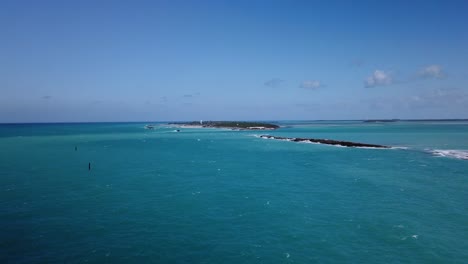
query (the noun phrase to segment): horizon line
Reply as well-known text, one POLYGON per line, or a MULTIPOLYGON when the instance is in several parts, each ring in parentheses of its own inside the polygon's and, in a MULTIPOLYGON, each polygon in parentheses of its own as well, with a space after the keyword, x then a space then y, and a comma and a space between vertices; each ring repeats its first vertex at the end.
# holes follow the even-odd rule
MULTIPOLYGON (((238 120, 240 119, 224 120, 203 120, 206 121, 237 121, 241 122, 246 121, 257 121, 270 122, 293 121, 310 121, 314 122, 331 121, 388 121, 396 121, 394 122, 403 121, 468 121, 468 118, 439 118, 417 119, 409 119, 387 118, 381 119, 290 119, 272 120, 252 119, 238 120)), ((111 123, 161 123, 184 122, 188 122, 199 121, 197 120, 179 120, 151 121, 145 120, 147 121, 64 121, 42 122, 0 122, 0 125, 25 124, 88 124, 111 123)))

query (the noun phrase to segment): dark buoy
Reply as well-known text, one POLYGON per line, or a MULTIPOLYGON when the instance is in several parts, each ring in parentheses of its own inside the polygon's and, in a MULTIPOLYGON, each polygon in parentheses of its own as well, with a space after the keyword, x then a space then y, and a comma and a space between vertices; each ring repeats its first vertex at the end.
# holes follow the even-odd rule
POLYGON ((75 146, 75 151, 77 151, 77 146, 75 146))
POLYGON ((91 163, 89 163, 88 165, 88 169, 90 172, 91 168, 91 163))

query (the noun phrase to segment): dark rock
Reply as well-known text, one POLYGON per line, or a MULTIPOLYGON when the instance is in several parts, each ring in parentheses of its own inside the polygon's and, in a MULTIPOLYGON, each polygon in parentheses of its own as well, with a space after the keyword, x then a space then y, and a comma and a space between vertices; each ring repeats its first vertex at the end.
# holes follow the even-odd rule
POLYGON ((286 140, 296 142, 307 142, 323 144, 332 145, 337 145, 347 147, 360 147, 379 148, 391 148, 388 146, 373 144, 361 143, 345 141, 341 141, 326 139, 303 138, 291 138, 275 136, 267 135, 262 135, 259 137, 263 138, 281 140, 286 140))

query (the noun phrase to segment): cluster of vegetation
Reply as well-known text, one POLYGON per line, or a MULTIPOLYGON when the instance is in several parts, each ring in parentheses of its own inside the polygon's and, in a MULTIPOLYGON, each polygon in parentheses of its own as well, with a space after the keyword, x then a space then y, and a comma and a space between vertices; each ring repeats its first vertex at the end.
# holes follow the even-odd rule
POLYGON ((255 122, 235 121, 204 121, 201 123, 196 121, 190 122, 176 123, 174 124, 187 125, 201 125, 204 127, 230 128, 247 129, 254 127, 262 127, 270 129, 276 129, 280 126, 273 124, 259 122, 255 122))

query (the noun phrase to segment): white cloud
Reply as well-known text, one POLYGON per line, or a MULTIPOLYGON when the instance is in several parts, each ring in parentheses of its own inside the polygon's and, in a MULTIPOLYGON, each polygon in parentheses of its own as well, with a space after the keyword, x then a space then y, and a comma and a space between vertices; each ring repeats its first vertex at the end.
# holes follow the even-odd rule
POLYGON ((374 73, 365 80, 365 87, 367 88, 379 86, 389 85, 393 83, 393 80, 390 74, 390 73, 380 70, 375 70, 374 73))
POLYGON ((430 65, 425 67, 419 71, 418 75, 423 78, 438 78, 438 79, 446 77, 440 65, 430 65))
POLYGON ((300 85, 300 88, 309 89, 317 89, 321 87, 322 87, 322 85, 320 81, 316 80, 305 80, 307 81, 303 81, 300 85))
POLYGON ((275 88, 281 85, 284 81, 284 80, 276 78, 272 78, 274 79, 269 80, 264 83, 264 85, 274 88, 275 88))

